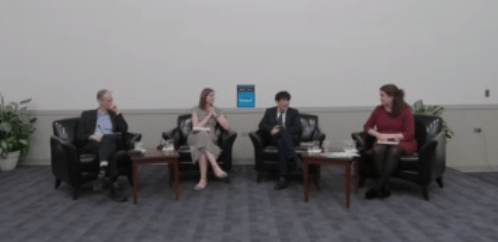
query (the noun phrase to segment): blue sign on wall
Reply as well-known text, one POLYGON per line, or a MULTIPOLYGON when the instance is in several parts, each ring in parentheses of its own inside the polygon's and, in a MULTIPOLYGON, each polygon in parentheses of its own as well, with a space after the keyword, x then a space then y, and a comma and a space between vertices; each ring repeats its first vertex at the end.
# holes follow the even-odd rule
POLYGON ((237 85, 237 107, 240 108, 254 108, 255 106, 255 85, 237 85))

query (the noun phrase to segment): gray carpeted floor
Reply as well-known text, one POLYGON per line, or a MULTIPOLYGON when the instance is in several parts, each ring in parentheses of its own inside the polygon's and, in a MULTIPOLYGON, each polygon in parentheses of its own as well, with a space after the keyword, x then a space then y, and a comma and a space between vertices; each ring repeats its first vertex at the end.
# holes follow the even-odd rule
POLYGON ((415 242, 426 241, 498 241, 498 173, 465 174, 448 168, 445 176, 445 189, 440 189, 435 183, 430 186, 430 201, 423 200, 419 188, 415 185, 397 180, 391 181, 392 195, 389 199, 368 201, 362 198, 366 188, 362 188, 358 194, 352 194, 351 209, 345 209, 344 183, 341 169, 333 167, 322 167, 322 179, 323 187, 320 192, 312 185, 309 203, 303 203, 303 184, 295 180, 287 190, 273 191, 274 180, 269 178, 258 185, 255 181, 255 173, 252 166, 239 166, 234 168, 240 171, 232 174, 232 184, 227 184, 212 180, 204 191, 197 192, 191 191, 196 181, 190 177, 182 177, 180 201, 174 200, 174 192, 168 185, 167 166, 144 166, 140 168, 140 189, 138 206, 132 203, 131 189, 124 177, 120 180, 130 195, 126 203, 115 203, 105 194, 92 192, 90 184, 83 189, 78 200, 71 200, 71 188, 63 183, 57 191, 53 187, 53 178, 49 166, 21 166, 12 172, 0 172, 0 241, 197 241, 225 241, 229 242, 244 241, 260 242, 325 241, 411 241, 415 242))

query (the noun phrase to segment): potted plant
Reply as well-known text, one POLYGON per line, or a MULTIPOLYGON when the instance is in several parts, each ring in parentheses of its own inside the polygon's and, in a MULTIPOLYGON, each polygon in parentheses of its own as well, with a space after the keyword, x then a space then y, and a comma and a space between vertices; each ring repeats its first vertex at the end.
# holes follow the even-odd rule
POLYGON ((1 101, 0 106, 0 170, 11 170, 15 168, 19 160, 20 155, 24 155, 27 153, 29 146, 29 137, 36 129, 33 124, 36 118, 29 118, 26 112, 27 108, 27 104, 32 100, 28 99, 18 102, 11 102, 7 105, 5 105, 3 96, 0 94, 1 101))
MULTIPOLYGON (((422 114, 440 117, 444 110, 444 107, 438 106, 434 106, 424 105, 422 100, 419 100, 415 102, 413 106, 413 110, 415 114, 422 114)), ((446 122, 443 119, 442 124, 442 128, 445 133, 446 138, 451 139, 454 135, 454 134, 452 130, 448 127, 446 122)))

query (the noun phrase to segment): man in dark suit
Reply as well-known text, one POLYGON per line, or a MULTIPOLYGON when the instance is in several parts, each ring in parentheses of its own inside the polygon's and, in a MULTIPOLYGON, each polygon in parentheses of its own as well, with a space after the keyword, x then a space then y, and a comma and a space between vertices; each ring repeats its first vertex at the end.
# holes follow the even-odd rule
POLYGON ((104 186, 104 179, 107 173, 110 179, 110 197, 117 202, 123 202, 127 200, 122 189, 117 181, 118 175, 118 165, 114 155, 116 151, 124 147, 123 138, 128 130, 128 126, 117 106, 113 101, 112 95, 110 91, 104 89, 97 92, 97 100, 99 104, 99 109, 83 111, 77 129, 77 140, 82 148, 83 152, 93 153, 98 156, 100 162, 99 167, 99 172, 97 181, 94 186, 94 190, 102 190, 104 186))
POLYGON ((287 177, 288 173, 288 160, 290 159, 294 160, 298 165, 300 161, 296 154, 294 146, 298 146, 300 130, 301 128, 298 110, 289 107, 289 104, 291 96, 287 91, 282 91, 276 94, 275 99, 277 106, 266 110, 263 118, 259 124, 259 129, 262 130, 271 137, 272 144, 278 147, 280 163, 280 176, 279 180, 275 186, 274 189, 278 190, 286 188, 288 185, 287 177))

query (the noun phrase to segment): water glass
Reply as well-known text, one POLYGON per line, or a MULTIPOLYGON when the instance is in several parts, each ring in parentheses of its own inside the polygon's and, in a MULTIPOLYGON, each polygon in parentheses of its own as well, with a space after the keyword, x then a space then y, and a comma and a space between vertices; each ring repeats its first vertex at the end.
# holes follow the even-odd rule
POLYGON ((325 153, 328 152, 330 143, 328 140, 324 140, 322 144, 323 153, 324 151, 325 153))
POLYGON ((170 139, 166 140, 165 141, 165 146, 163 146, 167 149, 165 150, 174 150, 174 140, 170 139))
POLYGON ((343 147, 345 152, 354 152, 356 149, 356 143, 352 140, 345 140, 343 143, 343 147))
POLYGON ((137 149, 142 149, 143 143, 140 141, 136 142, 134 142, 134 148, 137 149))

